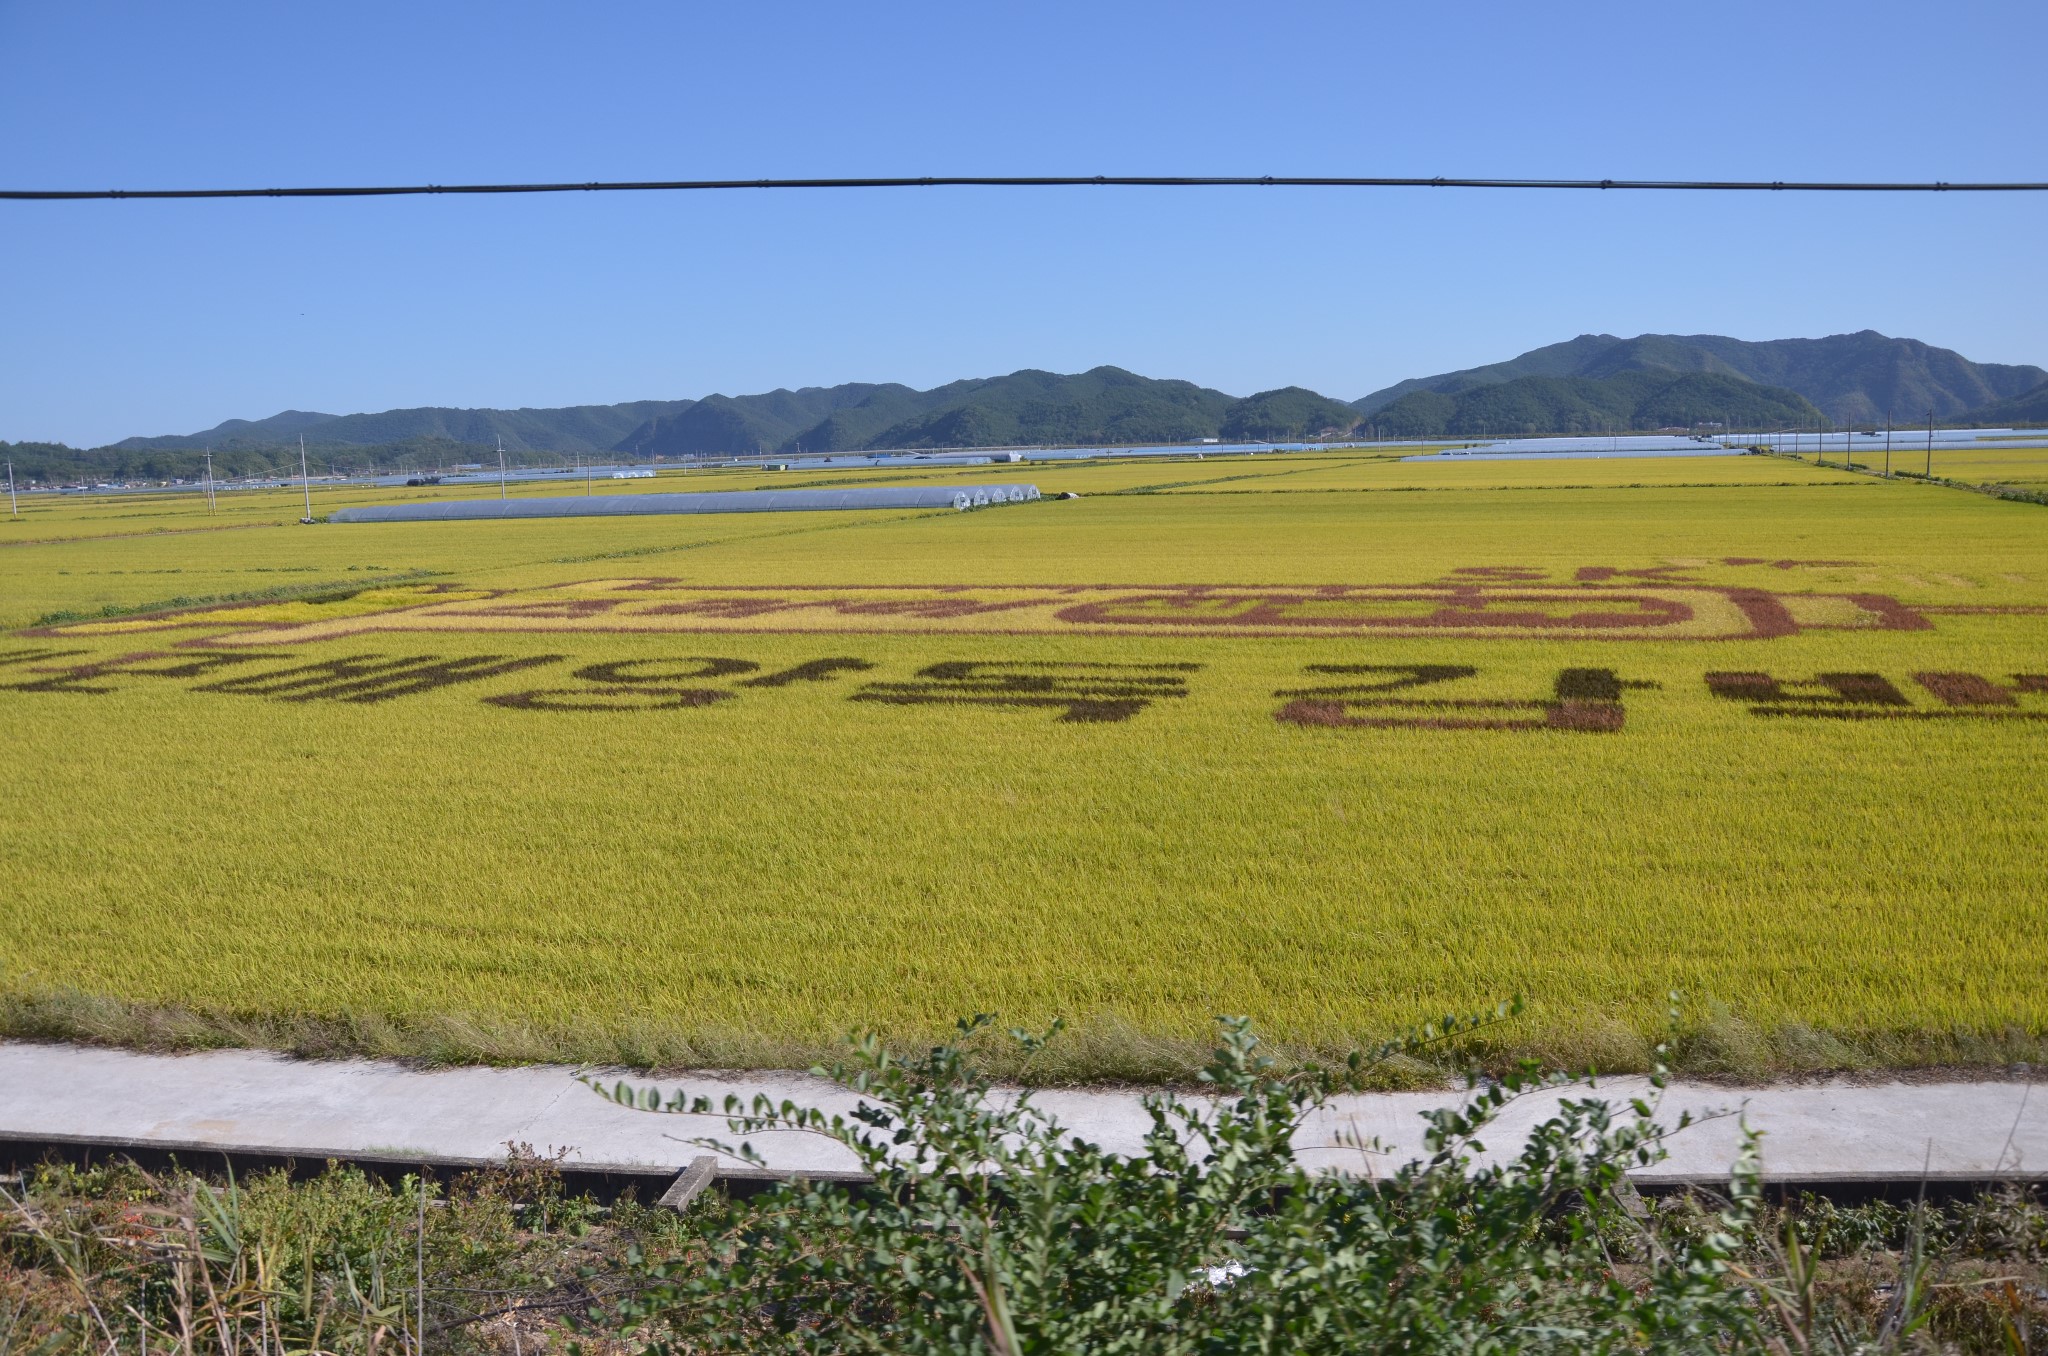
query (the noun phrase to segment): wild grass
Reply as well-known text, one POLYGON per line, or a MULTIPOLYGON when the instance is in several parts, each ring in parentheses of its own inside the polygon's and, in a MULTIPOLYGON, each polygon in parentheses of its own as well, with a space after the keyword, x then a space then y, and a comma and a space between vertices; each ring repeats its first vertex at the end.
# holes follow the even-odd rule
POLYGON ((633 1288, 628 1253, 689 1264, 704 1254, 676 1215, 627 1199, 609 1207, 564 1191, 554 1164, 527 1149, 497 1168, 440 1181, 412 1176, 390 1183, 330 1164, 326 1172, 299 1181, 277 1170, 240 1181, 179 1171, 156 1175, 119 1161, 87 1170, 47 1164, 0 1185, 0 1351, 43 1355, 153 1351, 170 1356, 271 1356, 275 1353, 511 1353, 556 1349, 579 1340, 593 1355, 634 1349, 622 1333, 589 1324, 633 1288))
MULTIPOLYGON (((1639 1068, 1670 988, 1691 994, 1701 1015, 1685 1066, 1753 1078, 1773 1071, 2039 1060, 2048 1026, 2044 721, 1767 721, 1707 690, 1706 671, 1879 672, 1914 692, 1912 672, 2048 673, 2048 616, 2048 586, 2037 507, 1829 472, 1836 483, 1629 486, 1650 462, 1541 467, 1582 490, 1457 483, 1480 467, 1446 466, 1445 493, 1365 491, 1386 466, 1358 457, 1273 481, 1356 475, 1359 492, 1102 495, 974 513, 299 526, 57 542, 0 548, 0 607, 13 623, 192 596, 382 585, 402 575, 484 590, 647 574, 693 583, 1419 583, 1471 567, 1518 567, 1564 583, 1581 567, 1677 567, 1699 582, 1792 592, 1880 593, 1940 612, 1925 631, 1826 630, 1748 641, 869 635, 376 634, 292 649, 276 665, 366 653, 564 657, 538 669, 368 705, 195 690, 203 679, 126 679, 107 693, 0 690, 9 746, 0 768, 0 1029, 170 1047, 227 1042, 455 1060, 589 1057, 643 1065, 804 1063, 856 1026, 921 1040, 977 1009, 1028 1025, 1060 1014, 1085 1031, 1060 1079, 1183 1077, 1215 1012, 1249 1012, 1285 1048, 1312 1053, 1518 992, 1530 1011, 1494 1054, 1639 1068), (1604 667, 1631 683, 1621 732, 1305 728, 1275 721, 1276 694, 1326 663, 1468 665, 1473 700, 1540 700, 1565 668, 1604 667), (1044 709, 850 702, 856 687, 958 660, 1193 665, 1186 698, 1161 699, 1123 723, 1066 724, 1044 709), (746 661, 766 675, 821 657, 859 657, 877 667, 678 709, 546 712, 478 700, 565 684, 576 666, 705 655, 746 661)), ((186 634, 0 638, 0 651, 58 646, 99 658, 187 638, 186 634)), ((1157 480, 1249 470, 1217 461, 1142 469, 1157 480)), ((1703 477, 1759 459, 1702 460, 1703 477)))

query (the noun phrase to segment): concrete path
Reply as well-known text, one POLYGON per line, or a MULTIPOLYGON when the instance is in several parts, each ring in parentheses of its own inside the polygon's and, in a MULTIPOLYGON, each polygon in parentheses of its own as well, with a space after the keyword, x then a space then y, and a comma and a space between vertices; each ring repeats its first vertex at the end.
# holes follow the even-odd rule
MULTIPOLYGON (((0 1139, 105 1138, 152 1145, 285 1152, 305 1160, 362 1154, 439 1159, 496 1159, 514 1142, 565 1154, 571 1164, 682 1166, 706 1150, 688 1141, 700 1137, 731 1138, 722 1118, 686 1118, 629 1111, 607 1103, 558 1066, 422 1071, 376 1061, 302 1061, 249 1050, 156 1056, 56 1044, 0 1042, 0 1139)), ((1670 1088, 1659 1120, 1672 1125, 1680 1113, 1738 1112, 1762 1132, 1766 1175, 1773 1180, 2048 1177, 2048 1091, 2017 1082, 1863 1084, 1832 1083, 1736 1090, 1693 1084, 1670 1088)), ((1423 1110, 1456 1102, 1451 1094, 1403 1093, 1343 1097, 1298 1138, 1303 1160, 1335 1168, 1384 1170, 1420 1152, 1423 1110), (1339 1141, 1378 1138, 1391 1149, 1370 1159, 1339 1141)), ((1034 1100, 1075 1132, 1107 1148, 1135 1151, 1147 1124, 1135 1092, 1120 1090, 1041 1091, 1034 1100)), ((714 1098, 763 1092, 831 1110, 850 1111, 857 1099, 839 1086, 798 1074, 704 1074, 663 1082, 714 1098)), ((1671 1158, 1637 1180, 1724 1180, 1737 1143, 1738 1119, 1728 1114, 1676 1136, 1671 1158)), ((771 1166, 784 1171, 843 1171, 855 1166, 839 1146, 806 1134, 776 1134, 754 1141, 771 1166)), ((1508 1152, 1557 1102, 1545 1094, 1514 1104, 1487 1141, 1508 1152)), ((1647 1089, 1640 1078, 1601 1080, 1600 1093, 1617 1105, 1647 1089)))

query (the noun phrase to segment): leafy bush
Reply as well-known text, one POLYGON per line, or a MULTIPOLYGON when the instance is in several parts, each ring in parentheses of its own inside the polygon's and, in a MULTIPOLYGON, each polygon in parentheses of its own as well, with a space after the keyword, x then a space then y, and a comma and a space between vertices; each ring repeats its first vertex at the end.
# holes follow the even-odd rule
MULTIPOLYGON (((647 1264, 647 1285, 625 1312, 662 1351, 1093 1353, 1719 1351, 1742 1348, 1758 1330, 1753 1295, 1731 1275, 1731 1261, 1758 1207, 1754 1139, 1735 1165, 1731 1204, 1710 1229, 1661 1236, 1624 1209, 1625 1171, 1661 1158, 1664 1135, 1647 1100, 1616 1111, 1596 1097, 1567 1098, 1513 1158, 1488 1158, 1480 1137, 1514 1098, 1570 1081, 1529 1069, 1473 1087, 1463 1107, 1430 1114, 1426 1158, 1380 1178, 1308 1172, 1294 1161, 1293 1139, 1308 1116, 1381 1063, 1471 1024, 1454 1022, 1331 1068, 1276 1069, 1243 1020, 1224 1020, 1203 1097, 1152 1094, 1143 1152, 1120 1155, 1073 1137, 1025 1093, 999 1095, 960 1043, 902 1059, 871 1038, 857 1043, 855 1061, 829 1071, 864 1099, 850 1120, 767 1099, 725 1106, 737 1134, 802 1129, 843 1143, 873 1178, 872 1189, 797 1180, 727 1222, 710 1267, 647 1264)), ((618 1085, 606 1093, 621 1104, 688 1114, 718 1114, 706 1099, 618 1085)), ((987 1021, 961 1024, 971 1038, 987 1021)))

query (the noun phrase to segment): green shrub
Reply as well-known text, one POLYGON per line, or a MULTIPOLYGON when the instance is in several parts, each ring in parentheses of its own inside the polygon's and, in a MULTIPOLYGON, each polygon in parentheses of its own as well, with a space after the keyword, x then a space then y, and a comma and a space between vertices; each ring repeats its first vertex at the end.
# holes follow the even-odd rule
MULTIPOLYGON (((1596 1097, 1566 1098, 1512 1158, 1487 1158, 1480 1137, 1515 1098, 1570 1082, 1529 1069, 1473 1087, 1463 1107, 1430 1114, 1426 1158, 1380 1178, 1308 1172, 1294 1161, 1293 1139, 1307 1117, 1382 1062, 1471 1024, 1455 1022, 1332 1068, 1276 1069, 1243 1020, 1224 1020, 1203 1098, 1156 1093, 1144 1101, 1151 1121, 1141 1153, 1119 1155, 1073 1137, 1026 1094, 998 1094, 961 1043, 901 1058, 870 1038, 830 1074, 863 1096, 850 1119, 787 1103, 726 1104, 736 1133, 805 1130, 843 1143, 873 1178, 872 1188, 797 1180, 715 1224, 711 1265, 644 1264, 645 1287, 620 1315, 660 1351, 1103 1353, 1717 1351, 1748 1349, 1758 1330, 1755 1296, 1730 1270, 1759 1201, 1754 1137, 1746 1137, 1727 1208, 1706 1230, 1657 1232, 1624 1209, 1625 1171, 1663 1156, 1653 1101, 1633 1101, 1618 1112, 1596 1097)), ((623 1104, 686 1114, 718 1114, 707 1100, 618 1086, 606 1094, 623 1104)))

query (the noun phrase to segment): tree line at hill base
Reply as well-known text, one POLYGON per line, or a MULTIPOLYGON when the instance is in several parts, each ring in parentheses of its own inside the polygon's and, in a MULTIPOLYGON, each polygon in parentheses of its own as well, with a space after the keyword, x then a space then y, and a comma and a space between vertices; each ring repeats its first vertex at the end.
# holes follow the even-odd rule
MULTIPOLYGON (((0 443, 0 456, 11 462, 18 486, 201 481, 207 469, 207 450, 111 447, 76 449, 58 443, 0 443)), ((306 461, 312 475, 387 473, 434 475, 462 465, 497 465, 497 448, 491 444, 462 443, 446 439, 417 438, 373 446, 307 441, 306 461)), ((301 465, 299 445, 294 441, 288 444, 236 443, 211 448, 211 470, 216 481, 298 480, 301 465)), ((568 465, 569 457, 548 450, 506 451, 506 466, 511 469, 568 465)))

